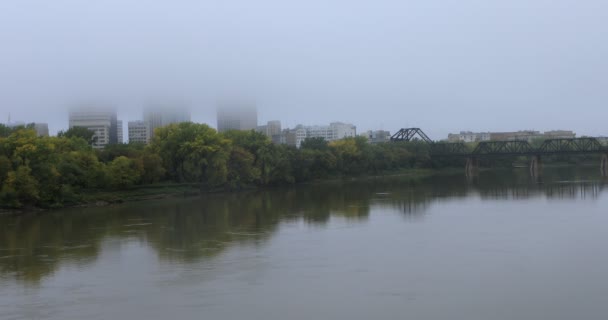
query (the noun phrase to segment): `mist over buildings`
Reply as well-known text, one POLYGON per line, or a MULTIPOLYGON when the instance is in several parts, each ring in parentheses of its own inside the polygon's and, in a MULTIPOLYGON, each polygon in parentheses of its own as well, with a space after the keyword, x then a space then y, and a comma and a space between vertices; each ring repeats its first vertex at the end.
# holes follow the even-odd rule
POLYGON ((448 132, 569 129, 584 135, 607 135, 604 123, 608 98, 607 60, 608 3, 604 1, 526 0, 500 1, 463 0, 371 1, 280 1, 276 0, 162 1, 108 0, 104 1, 46 0, 0 1, 0 114, 2 123, 11 114, 12 119, 28 122, 48 122, 52 133, 68 127, 68 107, 91 102, 110 105, 119 109, 119 117, 125 122, 141 119, 144 107, 159 101, 179 101, 189 106, 193 121, 207 123, 215 127, 218 100, 245 97, 256 102, 259 124, 280 119, 284 127, 293 127, 299 123, 312 125, 341 121, 355 124, 359 130, 380 129, 395 131, 402 127, 421 126, 432 138, 444 138, 448 132))

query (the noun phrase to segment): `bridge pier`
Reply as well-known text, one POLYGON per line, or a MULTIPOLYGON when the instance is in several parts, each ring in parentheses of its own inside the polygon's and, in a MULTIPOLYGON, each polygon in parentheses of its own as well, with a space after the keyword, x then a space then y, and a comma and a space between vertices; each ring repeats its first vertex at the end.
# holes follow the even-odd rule
POLYGON ((603 177, 608 177, 608 154, 602 154, 602 156, 600 166, 601 173, 603 177))
POLYGON ((468 157, 466 161, 465 170, 465 174, 468 176, 473 176, 478 174, 479 166, 479 162, 478 158, 474 157, 468 157))
POLYGON ((542 172, 542 164, 540 155, 535 155, 531 157, 530 170, 530 175, 533 177, 539 177, 542 172))

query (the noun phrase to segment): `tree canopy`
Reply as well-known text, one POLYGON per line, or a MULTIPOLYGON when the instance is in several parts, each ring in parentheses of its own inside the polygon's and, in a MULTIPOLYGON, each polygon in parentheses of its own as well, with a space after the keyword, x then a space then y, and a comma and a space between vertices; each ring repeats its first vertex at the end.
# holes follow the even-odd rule
POLYGON ((57 137, 37 137, 33 129, 24 127, 11 129, 0 125, 0 207, 20 207, 27 206, 56 207, 80 203, 88 190, 115 190, 128 189, 140 185, 162 182, 198 184, 201 190, 236 189, 251 187, 289 184, 345 175, 372 174, 406 168, 431 166, 427 146, 417 142, 401 143, 370 144, 363 138, 357 137, 328 142, 320 138, 305 139, 300 149, 290 146, 273 144, 265 135, 254 131, 232 131, 220 133, 206 124, 187 123, 169 125, 157 129, 149 145, 137 144, 110 145, 100 151, 90 147, 95 135, 85 128, 76 127, 60 133, 57 137))

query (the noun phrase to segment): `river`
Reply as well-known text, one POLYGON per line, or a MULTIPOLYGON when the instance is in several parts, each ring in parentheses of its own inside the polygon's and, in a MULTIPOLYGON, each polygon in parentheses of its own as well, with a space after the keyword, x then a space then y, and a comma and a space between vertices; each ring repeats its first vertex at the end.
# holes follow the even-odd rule
POLYGON ((597 168, 547 168, 540 179, 529 178, 526 170, 482 171, 478 177, 468 179, 459 173, 414 179, 395 177, 339 182, 180 199, 173 199, 124 204, 112 207, 71 209, 19 216, 0 216, 0 319, 430 319, 605 319, 608 311, 608 193, 597 168))

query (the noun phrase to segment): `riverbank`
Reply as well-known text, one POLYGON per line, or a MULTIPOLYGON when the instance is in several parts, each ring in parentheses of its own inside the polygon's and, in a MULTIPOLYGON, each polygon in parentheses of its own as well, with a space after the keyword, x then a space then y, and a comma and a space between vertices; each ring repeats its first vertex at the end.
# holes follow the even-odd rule
MULTIPOLYGON (((159 184, 142 185, 120 190, 87 190, 81 194, 78 200, 71 204, 56 208, 50 208, 30 207, 18 209, 0 208, 0 214, 20 214, 40 212, 63 208, 78 207, 100 207, 132 202, 182 197, 192 197, 215 193, 230 193, 255 190, 275 188, 270 186, 254 186, 232 190, 226 189, 201 190, 200 184, 192 183, 157 183, 159 184)), ((435 175, 448 174, 452 174, 463 171, 458 168, 446 168, 442 169, 406 169, 382 173, 383 174, 348 176, 336 176, 299 183, 294 185, 308 185, 360 181, 370 180, 389 177, 399 178, 416 179, 423 178, 435 175)))

